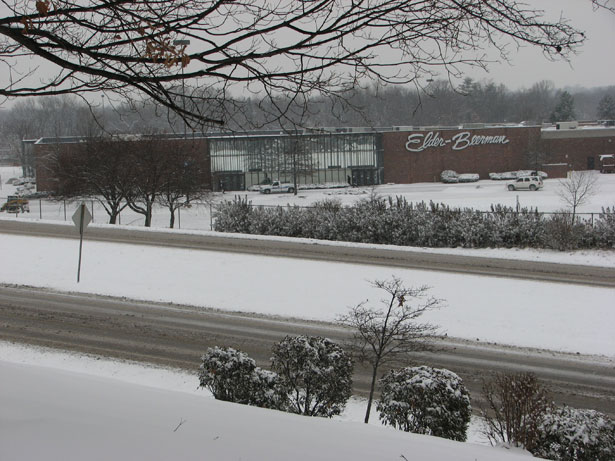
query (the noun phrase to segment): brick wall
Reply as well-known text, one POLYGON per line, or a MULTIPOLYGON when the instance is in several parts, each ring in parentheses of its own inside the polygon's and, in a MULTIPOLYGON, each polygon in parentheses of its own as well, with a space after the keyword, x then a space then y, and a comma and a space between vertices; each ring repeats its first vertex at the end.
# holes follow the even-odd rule
MULTIPOLYGON (((36 160, 36 172, 37 190, 42 191, 55 191, 59 190, 58 179, 54 176, 53 166, 54 158, 61 156, 64 158, 80 155, 86 147, 86 142, 61 143, 37 144, 33 144, 33 154, 36 160)), ((207 139, 203 138, 189 139, 161 139, 157 141, 158 145, 168 146, 169 152, 187 142, 190 153, 201 162, 200 166, 203 173, 200 179, 202 184, 209 188, 211 187, 211 171, 207 145, 207 139)), ((141 141, 131 141, 138 144, 141 141)))
POLYGON ((414 132, 388 132, 383 135, 385 182, 406 183, 440 181, 440 173, 444 170, 453 170, 459 173, 478 173, 481 179, 488 179, 489 172, 498 172, 525 169, 528 161, 526 154, 538 142, 540 135, 540 127, 503 127, 503 128, 418 131, 414 132), (406 146, 409 139, 413 141, 408 147, 416 151, 409 151, 406 146), (480 143, 487 141, 486 137, 495 143, 480 143), (471 145, 473 139, 477 144, 471 145))
POLYGON ((541 146, 547 156, 547 163, 554 166, 547 166, 543 169, 553 177, 565 177, 568 170, 589 170, 593 162, 593 169, 600 170, 600 155, 611 154, 615 155, 615 129, 580 130, 552 131, 544 131, 541 141, 541 146), (552 169, 554 174, 549 173, 552 169), (565 167, 557 165, 567 165, 565 167))

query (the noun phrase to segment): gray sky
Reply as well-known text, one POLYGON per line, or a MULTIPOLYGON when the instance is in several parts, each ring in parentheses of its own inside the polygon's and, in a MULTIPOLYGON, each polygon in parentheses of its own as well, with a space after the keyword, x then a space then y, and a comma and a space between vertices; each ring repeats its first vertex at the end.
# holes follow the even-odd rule
MULTIPOLYGON (((489 73, 476 71, 467 75, 478 80, 486 79, 505 84, 510 89, 526 88, 541 80, 552 80, 557 88, 568 86, 573 87, 577 85, 587 87, 615 85, 615 14, 604 11, 594 11, 590 0, 527 0, 534 8, 546 10, 549 19, 557 19, 560 15, 570 19, 572 25, 586 33, 587 38, 586 42, 577 55, 572 57, 569 63, 548 61, 538 49, 523 48, 517 52, 511 51, 511 64, 492 64, 489 68, 489 73)), ((615 5, 615 0, 611 0, 615 5)))
MULTIPOLYGON (((506 85, 511 90, 530 87, 541 80, 551 80, 557 88, 581 86, 585 87, 608 86, 615 85, 615 14, 600 10, 594 11, 590 0, 523 0, 532 7, 545 10, 547 14, 546 19, 555 21, 561 16, 568 18, 574 27, 586 32, 587 40, 576 56, 572 56, 570 62, 552 62, 546 59, 540 50, 528 46, 519 50, 510 49, 511 63, 490 63, 488 74, 478 69, 468 69, 466 75, 476 80, 488 80, 506 85)), ((45 63, 36 75, 45 75, 45 70, 51 66, 45 63)), ((4 107, 10 106, 14 101, 3 103, 4 107)), ((608 0, 614 7, 615 0, 608 0)), ((0 3, 0 13, 3 12, 0 3)), ((1 80, 7 76, 0 76, 1 80)))

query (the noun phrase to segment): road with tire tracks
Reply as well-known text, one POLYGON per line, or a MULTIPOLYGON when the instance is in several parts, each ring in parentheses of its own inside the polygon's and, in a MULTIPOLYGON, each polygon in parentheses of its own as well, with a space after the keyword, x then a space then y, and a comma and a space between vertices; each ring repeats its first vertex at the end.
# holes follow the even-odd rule
MULTIPOLYGON (((344 343, 350 338, 350 331, 333 324, 293 319, 258 316, 185 306, 149 303, 123 299, 79 294, 68 294, 33 288, 0 286, 0 339, 176 367, 197 372, 200 356, 209 346, 231 346, 247 352, 262 366, 267 366, 272 345, 287 335, 305 334, 325 336, 344 343)), ((451 369, 460 375, 472 394, 474 406, 479 401, 482 378, 494 372, 533 371, 552 389, 556 401, 579 407, 599 409, 615 416, 615 361, 545 351, 506 347, 445 338, 437 342, 438 352, 409 355, 403 362, 394 365, 423 364, 451 369)), ((356 394, 366 395, 371 374, 369 370, 357 363, 353 387, 356 394)))

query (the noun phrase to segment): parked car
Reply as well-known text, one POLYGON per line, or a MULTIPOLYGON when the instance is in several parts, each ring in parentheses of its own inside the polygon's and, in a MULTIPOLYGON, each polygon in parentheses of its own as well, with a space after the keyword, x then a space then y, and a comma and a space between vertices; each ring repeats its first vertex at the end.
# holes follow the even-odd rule
POLYGON ((268 185, 265 185, 260 188, 260 193, 266 194, 275 193, 294 193, 295 189, 293 183, 284 183, 277 180, 268 185))
POLYGON ((549 176, 546 172, 534 170, 518 170, 516 171, 511 171, 495 173, 496 172, 489 173, 489 178, 492 180, 514 180, 520 177, 529 176, 540 176, 544 180, 549 176))
POLYGON ((599 159, 601 164, 600 168, 600 172, 603 173, 615 173, 615 156, 611 154, 606 154, 608 155, 600 155, 599 159))
POLYGON ((478 174, 472 173, 467 173, 463 174, 459 174, 458 177, 458 182, 461 183, 475 182, 479 181, 480 178, 478 174))
POLYGON ((445 170, 441 172, 440 176, 443 183, 458 183, 459 181, 459 176, 456 171, 450 170, 445 170))
POLYGON ((509 191, 526 190, 535 191, 543 187, 543 182, 541 176, 523 176, 518 178, 514 181, 508 183, 507 187, 509 191))

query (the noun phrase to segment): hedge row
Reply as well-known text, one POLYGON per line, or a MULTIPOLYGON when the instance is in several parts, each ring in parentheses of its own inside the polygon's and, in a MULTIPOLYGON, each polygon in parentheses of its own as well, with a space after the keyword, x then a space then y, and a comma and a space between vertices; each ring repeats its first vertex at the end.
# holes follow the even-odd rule
POLYGON ((426 247, 460 247, 475 248, 518 247, 549 248, 562 250, 582 248, 613 248, 615 244, 615 209, 605 208, 592 223, 577 219, 573 221, 570 213, 565 212, 547 215, 528 208, 516 209, 499 205, 491 205, 491 212, 483 212, 468 208, 452 208, 444 204, 428 203, 410 203, 402 197, 390 198, 371 197, 350 206, 343 206, 337 200, 324 200, 309 208, 293 206, 281 207, 264 207, 254 206, 246 199, 235 197, 233 201, 222 202, 216 209, 214 230, 224 232, 285 236, 340 241, 426 247))

